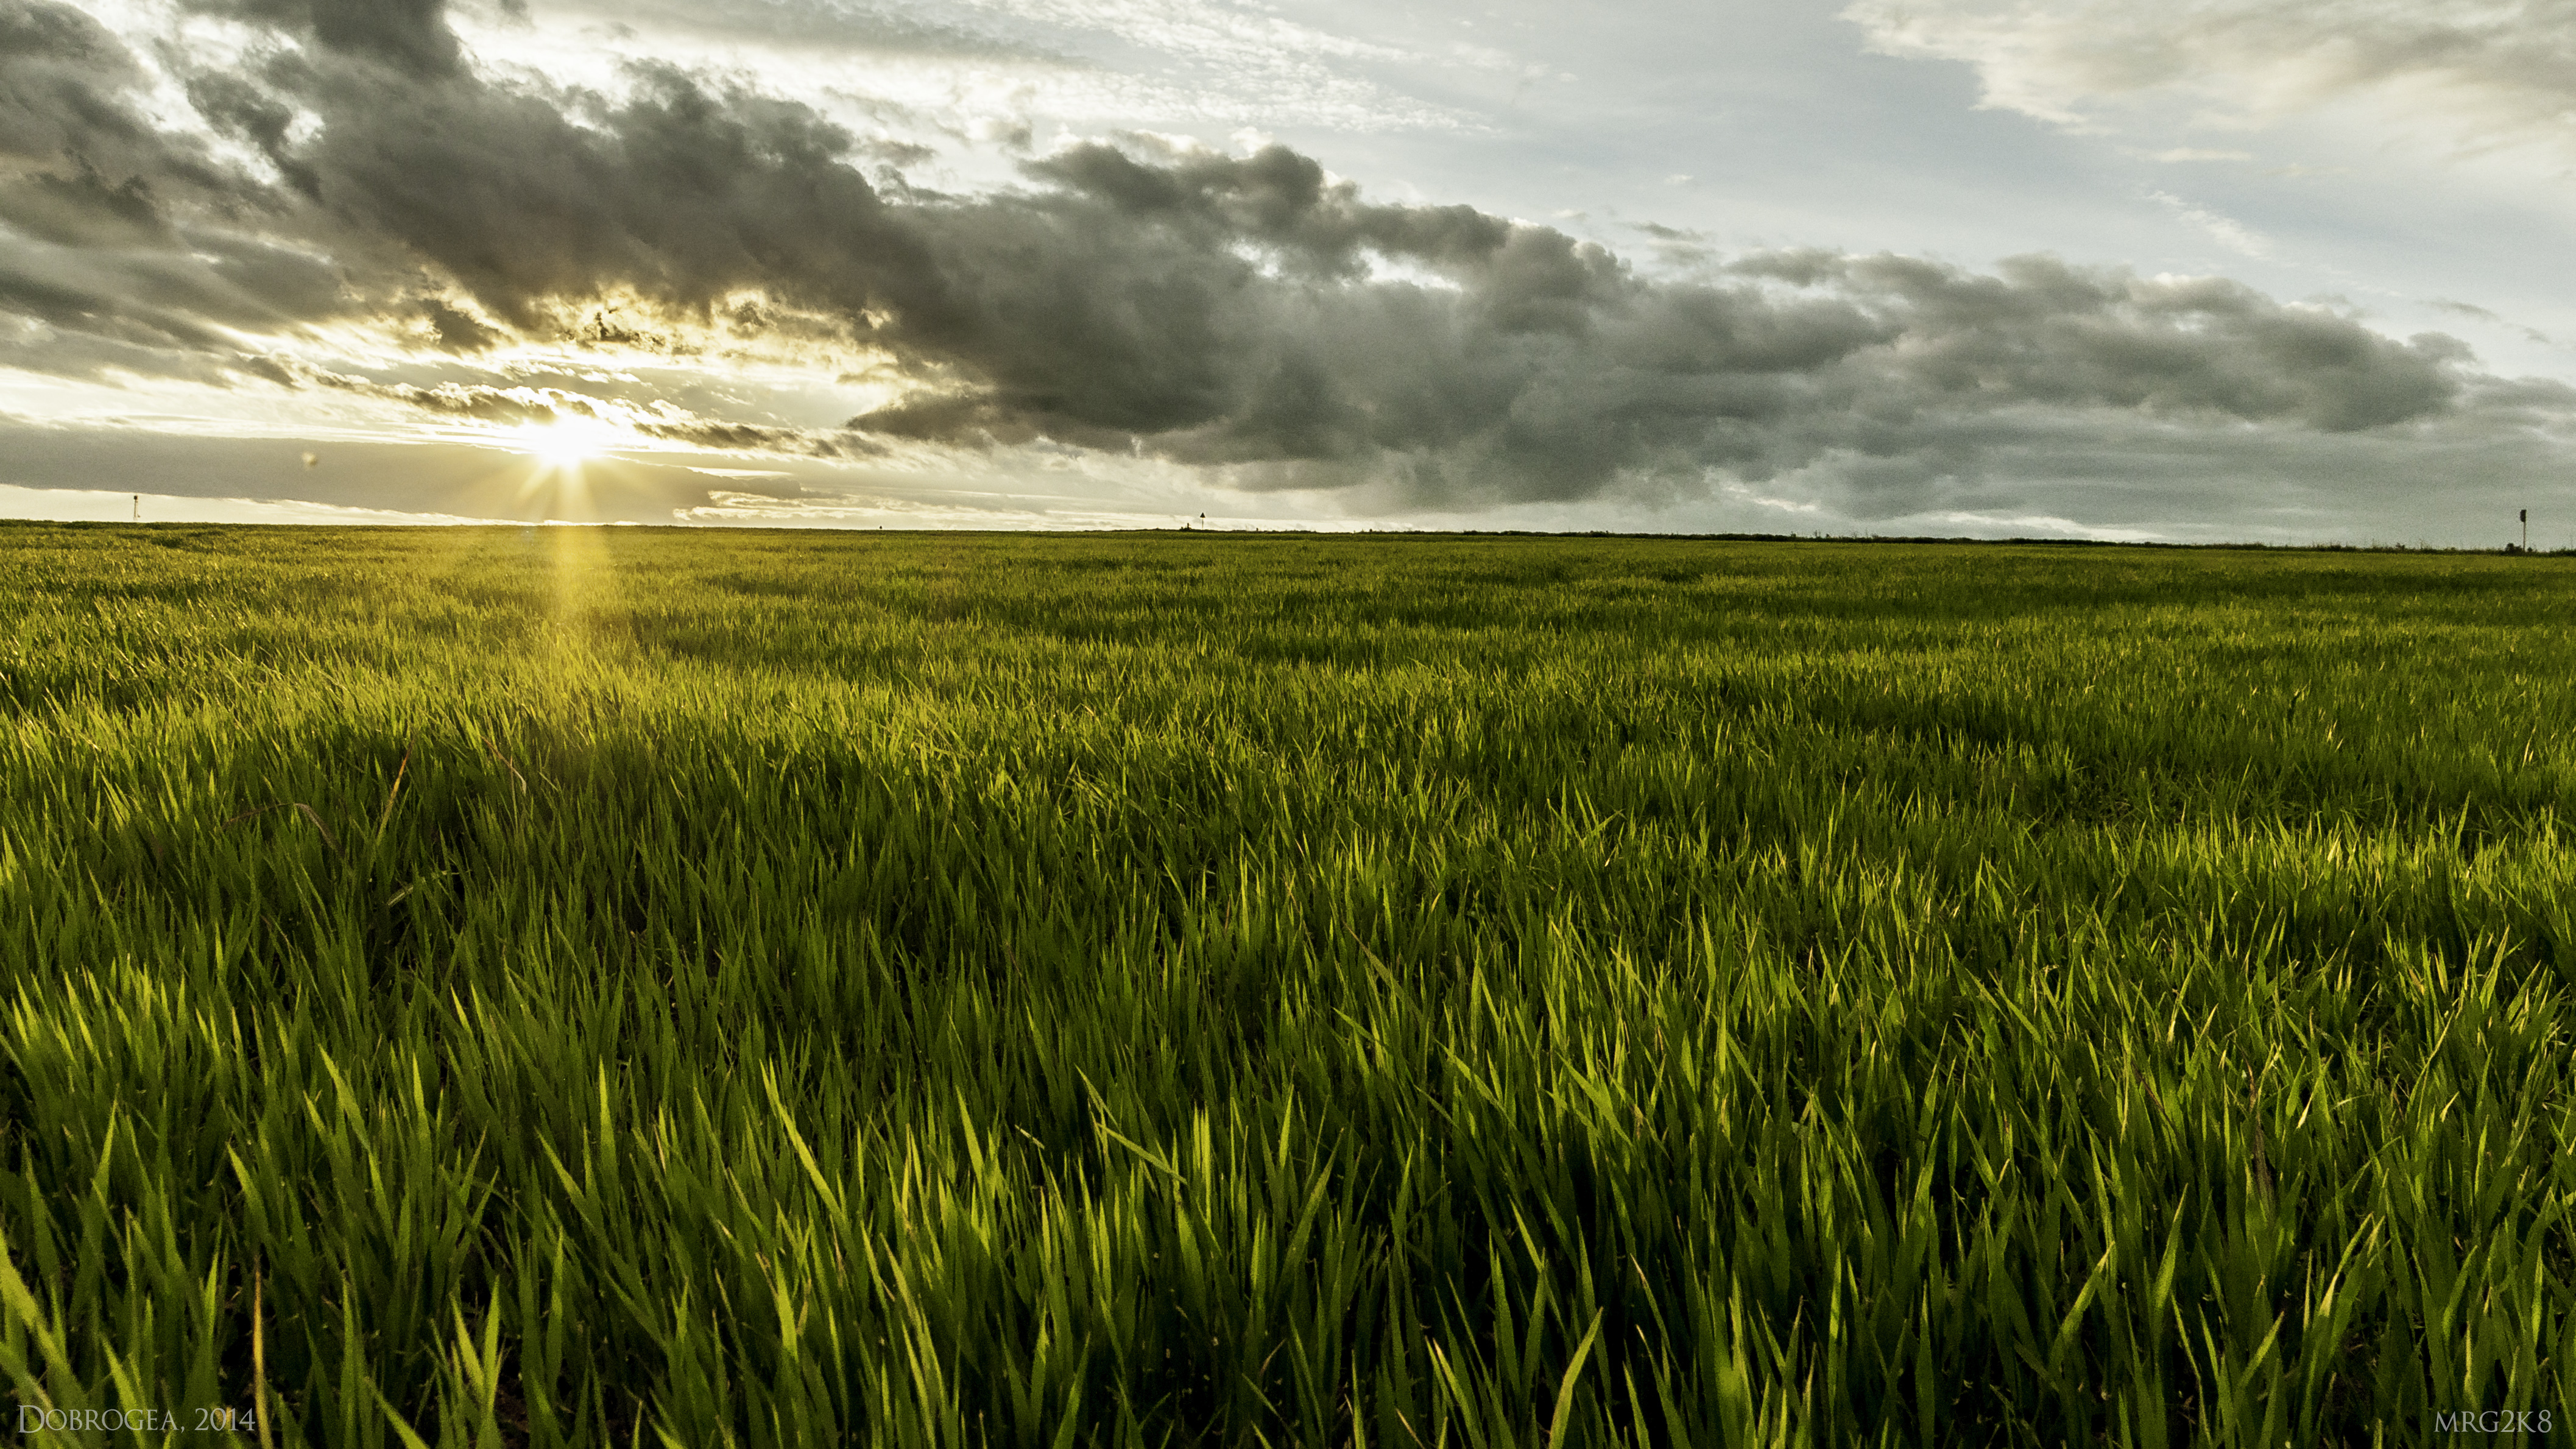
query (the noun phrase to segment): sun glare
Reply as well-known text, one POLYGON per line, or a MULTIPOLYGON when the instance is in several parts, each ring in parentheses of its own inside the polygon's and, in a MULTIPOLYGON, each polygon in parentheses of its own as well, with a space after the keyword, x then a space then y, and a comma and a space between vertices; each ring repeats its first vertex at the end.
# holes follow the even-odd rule
POLYGON ((599 456, 611 445, 614 430, 598 420, 579 417, 562 417, 551 423, 527 429, 529 450, 544 463, 559 468, 574 468, 599 456))
POLYGON ((582 521, 592 518, 590 465, 606 462, 625 435, 610 423, 594 417, 570 415, 519 429, 517 442, 533 460, 533 466, 519 485, 517 501, 521 506, 536 505, 548 516, 582 521))

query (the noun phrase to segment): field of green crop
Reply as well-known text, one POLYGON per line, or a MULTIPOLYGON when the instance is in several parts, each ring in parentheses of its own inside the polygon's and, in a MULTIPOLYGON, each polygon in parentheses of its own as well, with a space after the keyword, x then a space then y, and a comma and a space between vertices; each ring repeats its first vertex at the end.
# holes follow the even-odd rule
POLYGON ((1592 539, 277 530, 0 524, 0 1407, 27 1442, 311 1445, 1505 1445, 2422 1443, 2462 1413, 2518 1413, 2566 1441, 2576 1365, 2576 561, 2472 556, 1592 539))

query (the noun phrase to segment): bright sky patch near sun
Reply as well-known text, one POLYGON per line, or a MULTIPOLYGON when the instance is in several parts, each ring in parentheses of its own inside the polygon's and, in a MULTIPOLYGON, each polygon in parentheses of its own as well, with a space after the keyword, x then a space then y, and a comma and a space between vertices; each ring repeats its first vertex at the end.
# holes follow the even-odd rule
POLYGON ((2535 510, 2534 543, 2576 544, 2576 310, 2561 281, 2576 149, 2576 0, 2442 9, 2381 0, 1938 0, 1551 7, 1165 0, 631 0, 614 6, 544 0, 0 0, 0 512, 72 517, 145 493, 147 518, 569 518, 848 527, 1406 526, 2493 543, 2516 508, 2535 510))

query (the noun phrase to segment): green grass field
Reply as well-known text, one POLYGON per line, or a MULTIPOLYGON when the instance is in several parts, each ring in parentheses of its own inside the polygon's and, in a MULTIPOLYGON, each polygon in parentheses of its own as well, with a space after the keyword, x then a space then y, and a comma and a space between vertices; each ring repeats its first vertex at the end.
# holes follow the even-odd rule
MULTIPOLYGON (((1502 1445, 2421 1443, 2453 1412, 2526 1412, 2566 1441, 2576 1353, 2576 561, 2470 556, 1630 540, 219 529, 0 525, 0 1360, 13 1415, 141 1410, 264 1445, 1502 1445)), ((24 1442, 163 1442, 164 1435, 37 1431, 24 1442)))

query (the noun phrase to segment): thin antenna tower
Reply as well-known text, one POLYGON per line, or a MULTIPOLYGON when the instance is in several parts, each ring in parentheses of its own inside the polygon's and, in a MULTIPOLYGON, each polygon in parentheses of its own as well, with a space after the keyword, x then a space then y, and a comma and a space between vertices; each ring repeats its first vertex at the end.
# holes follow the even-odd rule
POLYGON ((2521 547, 2523 552, 2529 553, 2528 509, 2519 510, 2522 529, 2522 540, 2521 547))
POLYGON ((140 522, 140 495, 137 494, 133 496, 133 521, 140 522))

